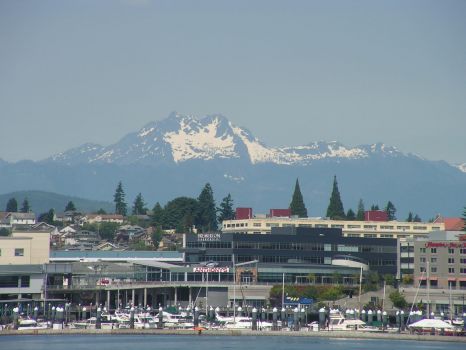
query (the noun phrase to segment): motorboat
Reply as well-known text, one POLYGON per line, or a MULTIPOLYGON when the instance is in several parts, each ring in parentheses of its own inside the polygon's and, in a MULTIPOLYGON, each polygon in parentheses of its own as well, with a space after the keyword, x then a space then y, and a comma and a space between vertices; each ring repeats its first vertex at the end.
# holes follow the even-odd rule
POLYGON ((18 331, 19 330, 32 330, 47 329, 48 327, 46 323, 38 323, 36 320, 32 319, 23 319, 19 321, 18 331))
POLYGON ((368 328, 365 322, 361 320, 357 319, 346 319, 342 313, 338 310, 331 310, 330 313, 329 323, 328 326, 329 330, 341 330, 345 331, 362 330, 371 331, 373 328, 368 328))
MULTIPOLYGON (((224 326, 224 328, 229 329, 252 329, 253 323, 251 318, 245 317, 237 317, 235 321, 231 320, 229 321, 225 321, 224 326)), ((274 325, 270 322, 257 320, 257 329, 271 329, 274 325)))

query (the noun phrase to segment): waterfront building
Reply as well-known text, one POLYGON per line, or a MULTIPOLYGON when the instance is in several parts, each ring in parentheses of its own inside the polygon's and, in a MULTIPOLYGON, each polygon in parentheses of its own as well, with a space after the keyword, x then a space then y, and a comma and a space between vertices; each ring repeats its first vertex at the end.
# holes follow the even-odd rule
POLYGON ((271 234, 272 228, 279 227, 316 228, 336 228, 342 230, 343 236, 348 237, 373 238, 412 238, 425 235, 433 231, 444 230, 445 226, 443 222, 432 223, 418 222, 384 221, 357 221, 335 220, 320 218, 275 217, 267 217, 256 217, 237 220, 227 220, 223 221, 221 229, 222 233, 259 234, 271 234))

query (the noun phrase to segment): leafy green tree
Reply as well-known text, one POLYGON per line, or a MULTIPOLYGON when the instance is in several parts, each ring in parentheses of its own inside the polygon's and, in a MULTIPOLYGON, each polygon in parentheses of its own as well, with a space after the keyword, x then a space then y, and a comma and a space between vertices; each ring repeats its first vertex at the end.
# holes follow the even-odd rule
POLYGON ((295 187, 291 202, 289 206, 292 215, 295 215, 301 218, 306 218, 308 217, 307 210, 304 203, 300 188, 299 181, 300 180, 296 179, 295 187))
POLYGON ((416 213, 413 219, 413 222, 420 222, 422 221, 419 215, 417 214, 416 213))
POLYGON ((101 215, 105 215, 108 213, 102 208, 100 208, 97 212, 97 214, 101 215))
POLYGON ((22 204, 22 206, 20 210, 20 212, 25 213, 27 213, 31 211, 31 207, 27 198, 25 198, 22 204))
POLYGON ((160 204, 161 203, 157 202, 154 207, 152 211, 151 218, 151 223, 154 227, 155 226, 163 225, 164 219, 164 210, 160 204))
POLYGON ((189 232, 191 229, 192 223, 190 227, 184 226, 186 222, 186 218, 190 217, 195 218, 197 212, 198 206, 198 201, 195 199, 187 197, 179 197, 168 202, 165 206, 163 210, 162 220, 158 224, 163 226, 163 228, 168 229, 175 229, 180 233, 179 229, 189 232))
POLYGON ((204 232, 214 231, 217 230, 217 226, 216 207, 213 195, 213 190, 208 182, 204 187, 200 194, 198 198, 198 208, 196 217, 195 221, 197 228, 204 232))
POLYGON ((390 274, 386 274, 383 276, 384 282, 385 280, 386 285, 393 286, 395 286, 395 280, 396 282, 394 275, 390 274))
POLYGON ((163 237, 163 230, 159 227, 157 227, 152 234, 152 239, 153 245, 155 249, 158 249, 161 241, 163 237))
POLYGON ((115 192, 114 196, 115 210, 115 214, 126 216, 127 212, 127 205, 125 201, 125 193, 123 189, 122 182, 120 181, 115 192))
POLYGON ((132 213, 134 215, 143 215, 147 213, 147 209, 145 206, 145 204, 141 193, 139 193, 136 197, 133 204, 132 213))
POLYGON ((365 213, 364 203, 362 199, 360 199, 358 204, 358 208, 356 216, 356 220, 360 221, 364 221, 365 213))
POLYGON ((389 294, 389 297, 391 301, 396 308, 403 309, 407 307, 409 305, 408 304, 404 296, 397 290, 396 290, 389 294))
POLYGON ((413 213, 410 211, 408 215, 408 218, 405 220, 408 222, 412 222, 413 220, 413 213))
POLYGON ((337 220, 341 220, 345 219, 345 214, 342 202, 340 197, 340 193, 338 187, 336 176, 334 176, 333 187, 327 212, 326 216, 332 219, 337 220))
POLYGON ((231 196, 230 192, 222 201, 219 206, 218 211, 219 212, 218 217, 218 222, 222 222, 225 220, 231 220, 235 218, 235 213, 233 207, 233 201, 231 197, 231 196))
POLYGON ((69 201, 66 206, 65 208, 65 212, 74 211, 76 211, 76 208, 73 202, 71 201, 69 201))
POLYGON ((356 219, 356 215, 352 209, 350 209, 347 211, 346 218, 347 220, 351 220, 352 221, 356 219))
POLYGON ((9 236, 10 232, 7 228, 0 228, 0 236, 9 236))
POLYGON ((396 220, 396 209, 394 205, 390 200, 387 204, 384 211, 387 213, 388 219, 389 221, 396 220))
POLYGON ((18 204, 15 198, 10 198, 7 203, 6 208, 6 212, 17 212, 18 210, 18 204))
POLYGON ((102 239, 110 241, 114 241, 115 237, 115 234, 120 225, 118 223, 110 222, 102 222, 97 225, 97 231, 102 239))
POLYGON ((363 287, 365 291, 374 291, 378 289, 379 287, 380 281, 380 277, 378 273, 374 271, 371 271, 366 277, 364 282, 363 287))
POLYGON ((40 222, 44 222, 48 224, 53 225, 54 223, 55 212, 54 209, 50 209, 48 212, 40 214, 38 218, 39 223, 40 222))

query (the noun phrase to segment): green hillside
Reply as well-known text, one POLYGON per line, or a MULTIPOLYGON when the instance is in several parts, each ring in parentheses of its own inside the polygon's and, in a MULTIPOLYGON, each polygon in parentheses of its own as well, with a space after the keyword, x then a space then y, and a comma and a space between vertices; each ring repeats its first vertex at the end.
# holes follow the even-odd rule
POLYGON ((114 208, 113 204, 109 202, 90 200, 77 197, 42 191, 18 191, 0 195, 0 211, 4 211, 6 207, 6 204, 10 198, 15 198, 18 203, 18 209, 20 209, 24 198, 28 199, 32 211, 37 214, 45 212, 52 208, 58 213, 60 213, 64 211, 66 205, 69 201, 73 201, 77 210, 85 213, 98 211, 101 208, 108 212, 108 213, 113 212, 114 208))

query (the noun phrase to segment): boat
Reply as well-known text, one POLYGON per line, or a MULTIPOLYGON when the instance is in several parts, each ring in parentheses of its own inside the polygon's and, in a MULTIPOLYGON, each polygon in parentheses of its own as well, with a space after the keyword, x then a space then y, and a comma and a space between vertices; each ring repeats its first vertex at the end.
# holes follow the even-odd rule
POLYGON ((18 331, 19 330, 32 330, 47 329, 48 327, 46 323, 38 323, 36 320, 32 319, 23 319, 19 321, 18 331))
MULTIPOLYGON (((253 325, 252 319, 247 317, 237 317, 236 321, 230 320, 232 321, 226 321, 224 324, 224 328, 229 329, 252 329, 253 325)), ((271 329, 274 325, 270 322, 257 320, 257 329, 271 329)))

